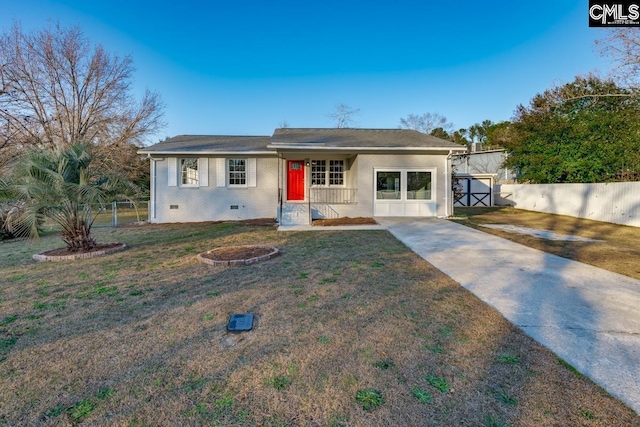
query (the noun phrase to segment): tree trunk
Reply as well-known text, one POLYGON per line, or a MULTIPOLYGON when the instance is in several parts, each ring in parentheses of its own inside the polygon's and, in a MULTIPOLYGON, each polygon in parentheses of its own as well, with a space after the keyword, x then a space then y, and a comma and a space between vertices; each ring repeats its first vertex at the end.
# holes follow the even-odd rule
POLYGON ((80 220, 72 228, 63 230, 62 235, 62 239, 67 246, 67 249, 72 252, 87 252, 95 248, 96 242, 91 235, 90 229, 87 225, 86 221, 80 220))

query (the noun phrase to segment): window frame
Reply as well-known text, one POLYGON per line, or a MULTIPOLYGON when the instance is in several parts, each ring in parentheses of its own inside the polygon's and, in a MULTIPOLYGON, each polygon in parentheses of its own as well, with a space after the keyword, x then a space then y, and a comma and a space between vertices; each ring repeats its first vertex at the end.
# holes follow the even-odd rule
POLYGON ((310 159, 311 165, 309 172, 311 187, 326 188, 346 187, 346 159, 310 159), (314 181, 314 174, 321 173, 314 171, 314 167, 317 165, 313 162, 324 162, 323 180, 324 184, 315 184, 314 181), (337 179, 331 175, 334 174, 340 174, 341 184, 331 184, 332 180, 337 179), (339 171, 332 170, 332 167, 336 167, 331 162, 340 162, 341 164, 339 171))
MULTIPOLYGON (((249 162, 247 158, 227 158, 226 165, 226 172, 227 186, 231 188, 248 188, 248 172, 249 162), (243 170, 232 170, 232 162, 239 162, 239 161, 243 162, 243 170), (243 177, 242 179, 245 183, 237 184, 231 182, 237 180, 237 176, 232 179, 232 174, 237 174, 243 177)), ((237 165, 233 166, 237 168, 237 165)))
POLYGON ((311 159, 311 166, 310 171, 311 177, 310 181, 311 183, 311 187, 318 187, 322 188, 327 186, 327 170, 326 159, 311 159), (322 162, 322 170, 320 171, 314 170, 320 166, 318 162, 322 162), (322 184, 318 184, 314 182, 317 178, 322 180, 322 184))
POLYGON ((200 182, 199 159, 192 157, 187 157, 178 159, 179 177, 178 183, 180 187, 200 187, 200 182), (191 172, 195 170, 195 180, 193 177, 189 178, 185 175, 189 173, 189 171, 185 169, 185 161, 191 161, 195 162, 195 169, 191 168, 191 172), (186 178, 196 182, 194 183, 185 182, 185 178, 186 178))
POLYGON ((394 167, 386 168, 374 168, 374 175, 373 187, 374 195, 374 202, 411 203, 435 202, 436 200, 435 182, 436 176, 436 168, 408 167, 394 167), (430 174, 430 179, 429 198, 422 199, 408 198, 408 173, 423 172, 430 174), (399 194, 400 198, 382 198, 378 197, 381 190, 378 190, 378 172, 389 173, 400 173, 399 182, 400 189, 399 194))

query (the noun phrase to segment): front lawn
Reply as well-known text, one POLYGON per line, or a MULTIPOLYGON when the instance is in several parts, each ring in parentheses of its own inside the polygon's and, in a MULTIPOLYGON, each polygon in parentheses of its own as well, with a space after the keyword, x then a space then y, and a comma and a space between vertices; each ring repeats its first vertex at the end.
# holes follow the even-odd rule
POLYGON ((67 263, 34 263, 30 254, 62 245, 54 234, 33 242, 0 243, 0 425, 247 426, 614 426, 640 426, 640 420, 633 412, 507 322, 504 318, 409 250, 385 231, 323 231, 279 233, 274 228, 236 223, 219 223, 107 228, 94 229, 99 242, 124 241, 130 249, 112 255, 67 263), (196 254, 222 245, 265 244, 280 247, 281 255, 265 262, 242 267, 215 267, 196 262, 196 254), (225 333, 226 322, 232 313, 255 313, 257 320, 253 331, 236 335, 225 333))

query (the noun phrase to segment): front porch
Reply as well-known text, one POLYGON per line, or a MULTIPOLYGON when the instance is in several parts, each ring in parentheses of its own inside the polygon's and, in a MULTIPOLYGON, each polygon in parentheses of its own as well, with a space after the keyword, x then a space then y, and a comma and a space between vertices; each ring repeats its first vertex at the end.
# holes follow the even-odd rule
POLYGON ((340 208, 345 205, 357 205, 357 189, 353 188, 333 188, 311 187, 304 190, 305 195, 304 200, 284 200, 281 195, 279 206, 278 219, 280 224, 285 226, 302 225, 311 225, 314 219, 335 219, 345 215, 340 208))

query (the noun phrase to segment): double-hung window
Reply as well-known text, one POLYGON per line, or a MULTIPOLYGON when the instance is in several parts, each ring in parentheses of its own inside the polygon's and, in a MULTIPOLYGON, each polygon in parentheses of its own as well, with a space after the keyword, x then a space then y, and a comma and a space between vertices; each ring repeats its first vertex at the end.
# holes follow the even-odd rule
POLYGON ((241 188, 251 188, 257 186, 257 158, 216 158, 216 187, 241 188))
POLYGON ((184 158, 180 160, 180 181, 181 185, 186 186, 197 186, 199 182, 198 163, 198 158, 184 158))
POLYGON ((228 182, 230 186, 247 186, 247 163, 246 159, 228 159, 228 182))
POLYGON ((311 163, 311 186, 326 186, 326 160, 313 160, 311 163))
POLYGON ((311 185, 323 187, 328 186, 344 186, 344 175, 345 171, 344 160, 311 160, 311 185))
POLYGON ((187 158, 169 157, 167 166, 168 170, 168 187, 190 187, 192 188, 207 187, 209 182, 209 158, 187 158))
POLYGON ((330 160, 329 169, 329 185, 331 186, 335 185, 340 186, 344 185, 344 160, 330 160))

